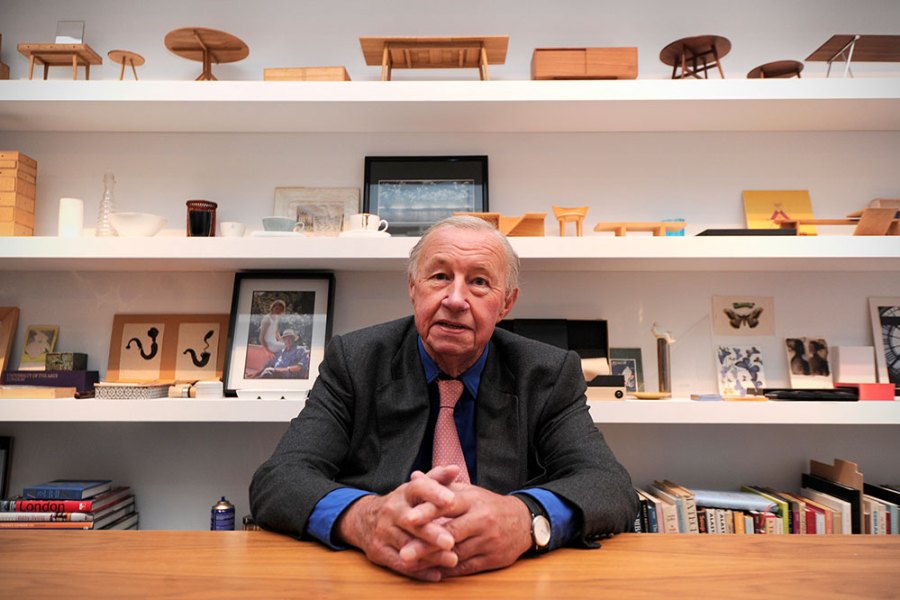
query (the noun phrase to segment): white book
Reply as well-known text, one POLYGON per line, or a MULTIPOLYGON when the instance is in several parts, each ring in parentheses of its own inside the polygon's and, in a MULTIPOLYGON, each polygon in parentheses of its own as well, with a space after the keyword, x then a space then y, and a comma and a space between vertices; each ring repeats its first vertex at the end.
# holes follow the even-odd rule
POLYGON ((683 500, 655 485, 650 485, 650 491, 663 501, 670 504, 674 507, 677 520, 677 529, 674 533, 688 533, 687 518, 683 500))
POLYGON ((846 501, 822 492, 808 488, 801 488, 801 495, 841 513, 841 534, 852 534, 852 520, 850 503, 846 501))
POLYGON ((755 534, 754 523, 752 515, 748 514, 744 516, 745 534, 755 534))
POLYGON ((868 495, 863 495, 863 501, 865 506, 865 510, 867 514, 867 533, 875 535, 882 535, 888 533, 886 530, 886 517, 887 507, 878 499, 868 495))

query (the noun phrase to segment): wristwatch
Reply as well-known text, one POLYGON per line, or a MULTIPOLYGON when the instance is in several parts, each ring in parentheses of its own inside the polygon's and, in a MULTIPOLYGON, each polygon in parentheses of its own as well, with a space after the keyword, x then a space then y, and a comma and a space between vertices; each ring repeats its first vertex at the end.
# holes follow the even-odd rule
POLYGON ((551 529, 549 520, 542 505, 530 495, 523 493, 517 493, 513 495, 522 501, 528 508, 531 514, 531 536, 533 545, 531 550, 536 553, 548 551, 551 537, 551 529))

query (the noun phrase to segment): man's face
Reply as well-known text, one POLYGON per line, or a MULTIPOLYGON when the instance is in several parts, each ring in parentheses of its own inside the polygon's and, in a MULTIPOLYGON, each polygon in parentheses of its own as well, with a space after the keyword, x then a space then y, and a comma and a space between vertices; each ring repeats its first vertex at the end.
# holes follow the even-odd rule
POLYGON ((417 272, 409 282, 409 294, 413 305, 416 328, 424 343, 427 352, 448 375, 457 376, 474 364, 492 335, 496 324, 508 314, 517 299, 518 289, 507 295, 507 262, 501 244, 489 232, 458 229, 448 227, 436 231, 430 236, 422 250, 417 272))

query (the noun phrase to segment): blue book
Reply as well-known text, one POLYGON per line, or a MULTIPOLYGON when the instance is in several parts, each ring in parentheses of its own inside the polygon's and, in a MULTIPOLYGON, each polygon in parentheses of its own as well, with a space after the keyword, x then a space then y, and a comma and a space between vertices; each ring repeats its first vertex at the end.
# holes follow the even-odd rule
POLYGON ((56 480, 28 487, 23 489, 23 496, 27 498, 50 499, 86 499, 107 491, 111 488, 111 480, 56 480))

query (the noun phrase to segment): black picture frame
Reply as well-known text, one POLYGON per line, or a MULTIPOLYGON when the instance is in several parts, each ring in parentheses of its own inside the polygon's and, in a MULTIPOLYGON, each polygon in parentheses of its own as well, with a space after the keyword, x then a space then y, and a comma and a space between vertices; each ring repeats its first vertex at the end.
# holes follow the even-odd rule
POLYGON ((331 337, 333 316, 335 278, 333 273, 320 271, 272 271, 264 270, 239 272, 235 274, 223 377, 225 395, 265 399, 291 399, 304 397, 318 375, 318 368, 324 356, 324 349, 331 337), (287 360, 291 372, 284 371, 282 362, 269 363, 282 352, 265 348, 260 338, 261 323, 268 318, 282 335, 290 328, 297 336, 295 344, 305 350, 297 360, 287 360), (271 307, 280 302, 284 305, 281 314, 275 314, 271 307))
POLYGON ((6 499, 12 497, 9 486, 12 458, 13 440, 13 436, 0 436, 0 499, 6 499))
POLYGON ((392 235, 420 236, 432 224, 457 212, 485 212, 489 211, 488 194, 488 157, 484 155, 465 155, 461 156, 365 156, 363 212, 376 214, 389 222, 389 230, 392 235))

